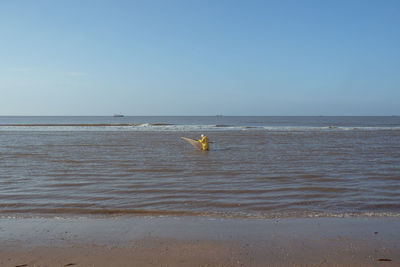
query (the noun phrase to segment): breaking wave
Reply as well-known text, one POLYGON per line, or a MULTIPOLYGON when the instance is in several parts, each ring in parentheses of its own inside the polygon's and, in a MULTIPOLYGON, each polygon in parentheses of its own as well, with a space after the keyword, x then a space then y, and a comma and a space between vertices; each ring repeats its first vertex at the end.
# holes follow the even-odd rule
POLYGON ((0 124, 0 131, 264 131, 287 132, 296 132, 319 131, 331 132, 338 131, 400 131, 400 126, 388 127, 350 127, 328 126, 321 127, 317 126, 240 126, 216 124, 217 125, 182 125, 163 123, 150 123, 134 124, 130 123, 122 124, 108 124, 103 123, 99 124, 0 124))

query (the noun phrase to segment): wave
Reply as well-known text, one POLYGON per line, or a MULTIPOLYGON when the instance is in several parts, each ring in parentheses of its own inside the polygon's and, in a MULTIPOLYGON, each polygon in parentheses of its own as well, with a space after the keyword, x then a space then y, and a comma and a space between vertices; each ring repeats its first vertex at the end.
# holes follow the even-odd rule
POLYGON ((400 218, 400 213, 396 212, 364 212, 340 213, 318 212, 297 211, 261 213, 231 212, 213 212, 181 210, 162 210, 140 209, 105 209, 101 208, 97 209, 87 208, 17 208, 13 209, 8 209, 0 212, 0 218, 34 217, 70 217, 81 216, 85 217, 92 216, 113 217, 124 216, 159 216, 182 217, 202 217, 225 218, 263 219, 277 219, 300 218, 384 218, 400 218))
POLYGON ((164 123, 143 123, 139 124, 131 123, 106 123, 92 124, 87 124, 0 124, 0 131, 258 131, 281 132, 304 132, 315 131, 324 132, 347 131, 400 131, 400 126, 374 127, 353 127, 331 126, 262 126, 240 125, 226 125, 222 124, 204 125, 184 125, 164 123))

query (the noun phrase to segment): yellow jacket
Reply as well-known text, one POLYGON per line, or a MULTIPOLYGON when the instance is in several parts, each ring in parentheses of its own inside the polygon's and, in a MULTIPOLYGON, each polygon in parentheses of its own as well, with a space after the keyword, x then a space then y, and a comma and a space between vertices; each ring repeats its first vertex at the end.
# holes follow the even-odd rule
POLYGON ((203 150, 209 150, 209 140, 207 136, 203 136, 201 140, 197 140, 201 143, 202 143, 202 146, 203 150))

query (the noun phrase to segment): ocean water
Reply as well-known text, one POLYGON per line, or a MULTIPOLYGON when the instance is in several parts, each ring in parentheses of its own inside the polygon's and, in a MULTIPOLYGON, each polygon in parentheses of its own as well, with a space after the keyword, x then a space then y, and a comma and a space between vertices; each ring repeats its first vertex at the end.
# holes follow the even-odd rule
POLYGON ((240 217, 258 218, 376 216, 400 217, 400 117, 238 117, 212 116, 208 117, 0 117, 0 216, 121 216, 150 215, 240 217), (202 133, 207 135, 212 142, 210 152, 197 151, 180 137, 199 138, 202 133))

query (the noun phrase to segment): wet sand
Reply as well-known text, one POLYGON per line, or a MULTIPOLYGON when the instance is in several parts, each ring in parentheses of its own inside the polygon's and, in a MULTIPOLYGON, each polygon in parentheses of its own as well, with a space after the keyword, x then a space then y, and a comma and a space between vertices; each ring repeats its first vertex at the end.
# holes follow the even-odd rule
POLYGON ((0 218, 0 266, 7 266, 400 266, 400 218, 314 218, 280 219, 236 219, 197 217, 117 217, 107 218, 0 218))

